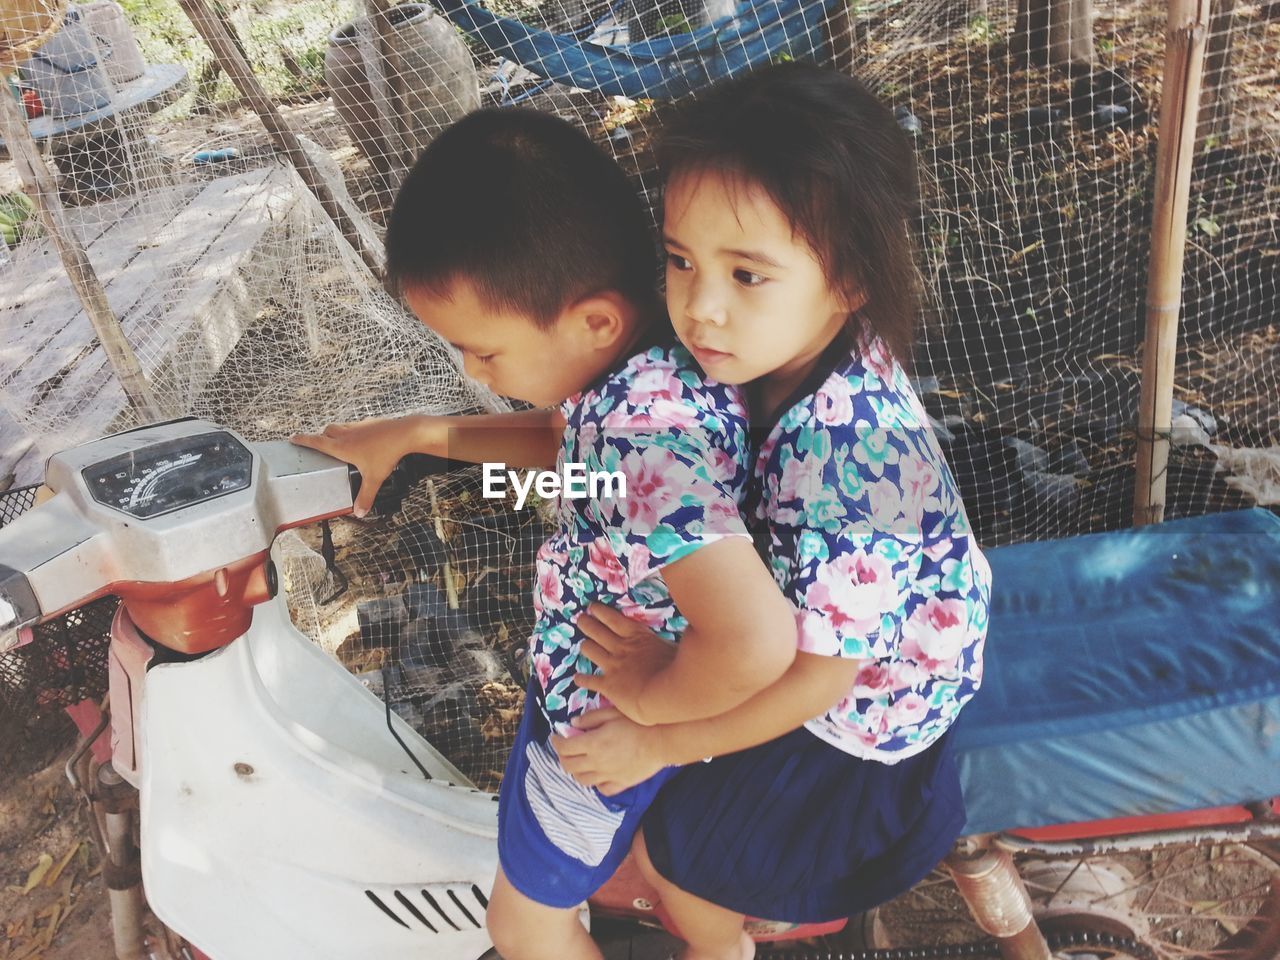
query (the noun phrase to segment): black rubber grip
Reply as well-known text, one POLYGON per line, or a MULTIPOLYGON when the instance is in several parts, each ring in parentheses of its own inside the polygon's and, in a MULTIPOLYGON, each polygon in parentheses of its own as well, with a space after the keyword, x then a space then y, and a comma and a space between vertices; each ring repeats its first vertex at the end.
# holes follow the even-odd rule
MULTIPOLYGON (((374 501, 371 512, 381 517, 398 512, 404 499, 416 484, 428 476, 440 475, 476 465, 427 454, 416 453, 405 456, 383 482, 374 501)), ((359 472, 353 465, 349 469, 352 497, 357 496, 362 480, 359 472)))

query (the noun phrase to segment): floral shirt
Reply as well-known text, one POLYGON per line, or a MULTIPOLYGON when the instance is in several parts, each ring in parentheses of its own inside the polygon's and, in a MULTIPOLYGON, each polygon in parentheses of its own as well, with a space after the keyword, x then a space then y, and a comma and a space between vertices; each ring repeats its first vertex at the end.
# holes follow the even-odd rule
POLYGON ((754 472, 762 484, 750 513, 776 581, 797 609, 799 651, 867 660, 845 700, 806 725, 815 735, 853 755, 892 763, 922 751, 945 731, 980 684, 990 593, 990 570, 970 530, 957 487, 905 372, 878 345, 844 356, 817 389, 785 409, 758 451, 754 472))
POLYGON ((582 636, 574 623, 593 601, 603 601, 674 642, 688 625, 674 605, 662 576, 662 568, 704 546, 730 536, 749 537, 740 514, 749 476, 750 458, 747 411, 736 388, 704 379, 691 356, 680 346, 656 346, 634 357, 600 384, 568 399, 561 408, 567 421, 556 466, 562 477, 564 464, 583 464, 588 472, 620 473, 626 482, 626 494, 580 497, 559 496, 556 506, 557 530, 538 551, 534 603, 537 616, 531 647, 531 666, 541 688, 540 703, 553 731, 570 736, 572 718, 601 704, 599 696, 575 686, 573 675, 595 669, 579 652, 582 636))

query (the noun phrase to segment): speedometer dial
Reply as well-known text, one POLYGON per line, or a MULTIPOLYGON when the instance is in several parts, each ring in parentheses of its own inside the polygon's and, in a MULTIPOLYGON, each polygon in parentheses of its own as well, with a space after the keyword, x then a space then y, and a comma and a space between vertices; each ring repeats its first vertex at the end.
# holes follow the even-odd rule
POLYGON ((93 500, 139 519, 156 517, 247 488, 251 482, 252 453, 229 433, 218 431, 158 443, 84 468, 83 475, 93 500))

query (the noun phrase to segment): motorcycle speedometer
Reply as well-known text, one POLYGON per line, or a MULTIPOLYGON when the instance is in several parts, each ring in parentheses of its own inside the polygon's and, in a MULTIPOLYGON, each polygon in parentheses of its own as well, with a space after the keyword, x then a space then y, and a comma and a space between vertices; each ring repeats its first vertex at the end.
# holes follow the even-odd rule
POLYGON ((89 466, 81 472, 90 494, 97 502, 139 519, 157 517, 248 488, 251 482, 252 453, 232 435, 222 430, 155 443, 89 466))

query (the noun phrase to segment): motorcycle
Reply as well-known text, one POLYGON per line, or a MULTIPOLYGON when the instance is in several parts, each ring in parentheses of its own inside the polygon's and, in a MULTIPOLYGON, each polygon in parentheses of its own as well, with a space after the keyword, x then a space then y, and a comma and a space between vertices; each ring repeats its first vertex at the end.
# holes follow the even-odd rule
MULTIPOLYGON (((51 497, 0 528, 0 652, 34 640, 32 629, 111 594, 118 597, 109 650, 109 709, 89 723, 66 769, 89 803, 111 903, 116 954, 119 960, 404 957, 470 960, 492 954, 484 917, 496 865, 496 796, 477 789, 445 755, 292 624, 280 576, 279 533, 350 514, 359 479, 345 463, 286 442, 251 443, 211 422, 187 418, 118 434, 56 454, 45 469, 51 497)), ((902 900, 849 923, 797 924, 750 920, 757 941, 849 948, 869 957, 998 954, 1011 958, 1196 956, 1272 960, 1280 955, 1280 845, 1280 675, 1280 627, 1273 611, 1280 583, 1280 520, 1259 510, 1159 534, 1107 534, 1080 547, 1094 559, 1087 583, 1059 582, 1066 604, 1090 596, 1152 606, 1134 586, 1135 555, 1160 558, 1175 546, 1173 574, 1155 576, 1157 613, 1200 611, 1237 639, 1211 678, 1230 689, 1196 688, 1146 713, 1093 690, 1086 697, 1045 696, 1037 684, 1087 683, 1090 668, 1123 686, 1154 664, 1177 676, 1185 650, 1144 642, 1135 658, 1122 628, 1113 631, 1114 661, 1043 657, 1044 645, 1002 642, 999 627, 1027 642, 1027 622, 1039 623, 1042 641, 1068 628, 1048 606, 1043 558, 1066 555, 1058 543, 992 550, 993 567, 1011 577, 993 617, 986 685, 957 730, 971 829, 935 877, 902 900), (1208 851, 1212 893, 1178 882, 1172 909, 1154 898, 1186 872, 1185 853, 1208 851), (921 941, 921 918, 936 906, 944 877, 943 936, 921 941), (967 913, 982 941, 962 947, 948 941, 967 913), (1168 856, 1177 866, 1148 876, 1132 858, 1168 856), (1193 762, 1169 760, 1182 748, 1199 751, 1193 762), (1229 755, 1220 763, 1204 752, 1213 744, 1229 755), (1194 918, 1171 926, 1164 911, 1194 918), (1224 577, 1239 588, 1223 600, 1224 577)), ((657 896, 628 861, 590 903, 583 922, 673 927, 657 896)), ((392 484, 457 465, 431 458, 410 458, 392 484)))

